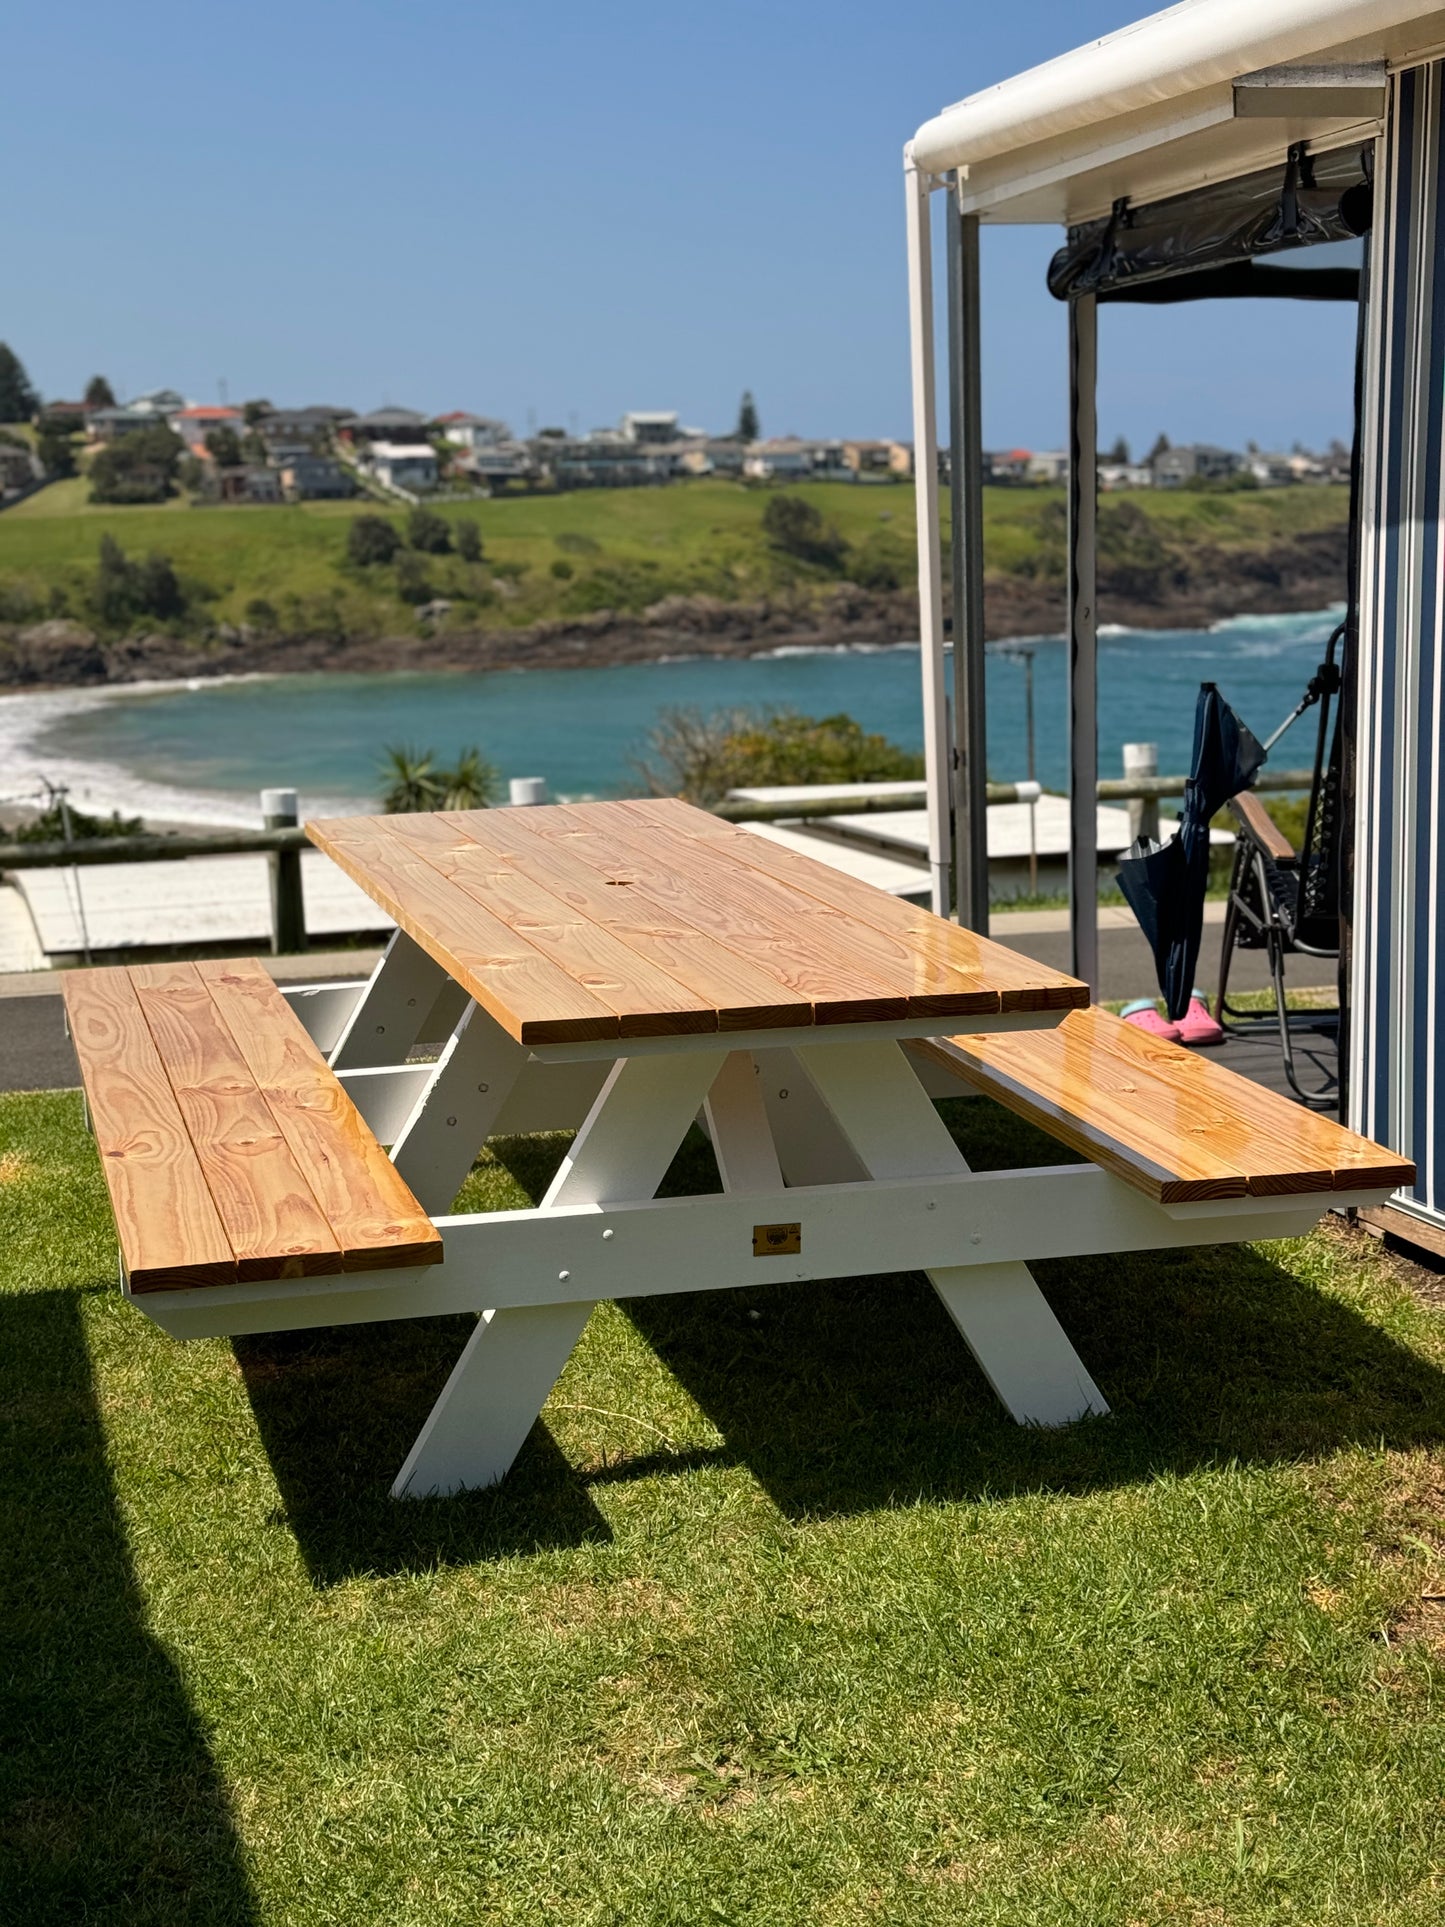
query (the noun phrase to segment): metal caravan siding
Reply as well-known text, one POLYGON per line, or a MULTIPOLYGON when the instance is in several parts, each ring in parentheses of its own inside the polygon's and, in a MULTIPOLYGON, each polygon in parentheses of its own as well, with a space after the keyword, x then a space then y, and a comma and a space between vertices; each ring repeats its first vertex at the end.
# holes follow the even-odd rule
POLYGON ((1350 1124, 1417 1161, 1417 1183, 1394 1201, 1407 1212, 1445 1227, 1445 1025, 1441 1011, 1445 934, 1445 574, 1445 515, 1442 511, 1442 439, 1445 435, 1445 172, 1441 122, 1445 98, 1445 61, 1400 72, 1390 86, 1385 137, 1378 149, 1369 356, 1363 427, 1365 457, 1361 573, 1353 1009, 1350 1073, 1350 1124))

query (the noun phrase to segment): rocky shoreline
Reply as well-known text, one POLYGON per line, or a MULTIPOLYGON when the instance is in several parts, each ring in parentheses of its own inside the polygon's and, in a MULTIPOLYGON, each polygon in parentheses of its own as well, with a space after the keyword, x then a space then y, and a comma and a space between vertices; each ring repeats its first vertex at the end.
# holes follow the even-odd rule
MULTIPOLYGON (((0 629, 0 688, 7 691, 233 675, 328 671, 355 672, 600 667, 683 656, 746 657, 791 648, 888 646, 917 639, 917 596, 912 590, 867 591, 845 582, 814 598, 734 603, 703 597, 670 597, 637 614, 603 611, 579 619, 544 622, 525 629, 449 630, 414 635, 279 634, 223 623, 199 639, 156 633, 108 638, 75 621, 60 619, 0 629)), ((1198 629, 1234 615, 1286 613, 1325 607, 1345 597, 1345 535, 1342 529, 1302 535, 1268 548, 1229 551, 1200 544, 1166 570, 1100 565, 1099 620, 1141 629, 1198 629)), ((1064 616, 1064 584, 1050 573, 993 577, 987 583, 985 621, 990 641, 1060 633, 1064 616)))

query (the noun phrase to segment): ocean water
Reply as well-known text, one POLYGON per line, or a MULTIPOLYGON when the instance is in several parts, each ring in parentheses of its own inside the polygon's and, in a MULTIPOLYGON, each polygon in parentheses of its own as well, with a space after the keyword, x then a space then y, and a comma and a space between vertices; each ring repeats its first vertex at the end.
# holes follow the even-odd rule
MULTIPOLYGON (((0 698, 0 799, 27 793, 43 778, 69 784, 80 806, 202 822, 255 822, 261 787, 290 784, 301 792, 303 813, 374 807, 381 751, 393 743, 433 749, 444 758, 473 743, 507 776, 544 775, 556 797, 603 796, 637 788, 635 759, 646 754, 646 734, 663 710, 787 706, 816 716, 844 710, 900 744, 921 743, 919 649, 788 650, 746 660, 679 660, 587 670, 370 675, 320 674, 133 686, 122 690, 49 692, 0 698)), ((1269 734, 1298 700, 1339 610, 1300 615, 1235 618, 1206 631, 1149 632, 1112 628, 1099 637, 1100 774, 1119 775, 1124 741, 1157 741, 1162 773, 1187 769, 1198 684, 1212 679, 1258 735, 1269 734)), ((1066 787, 1066 652, 1062 637, 989 647, 987 673, 989 768, 995 780, 1017 780, 1026 774, 1023 648, 1033 653, 1038 778, 1048 787, 1066 787)), ((1305 724, 1276 751, 1276 763, 1303 767, 1312 753, 1305 724)))

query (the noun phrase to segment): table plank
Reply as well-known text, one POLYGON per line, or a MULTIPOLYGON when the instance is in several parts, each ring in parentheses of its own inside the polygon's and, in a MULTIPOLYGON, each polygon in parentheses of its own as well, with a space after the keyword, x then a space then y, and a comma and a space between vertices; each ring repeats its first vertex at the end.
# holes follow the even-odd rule
POLYGON ((366 1125, 345 1090, 321 1058, 295 1012, 258 961, 203 961, 195 967, 292 1153, 303 1170, 339 1248, 344 1270, 367 1270, 440 1262, 443 1253, 440 1235, 366 1125))
POLYGON ((529 943, 415 857, 387 833, 390 819, 370 817, 316 821, 307 825, 309 838, 346 872, 516 1040, 525 1044, 605 1039, 619 1036, 618 1016, 529 943))
POLYGON ((467 835, 448 814, 399 815, 389 827, 391 834, 476 903, 500 918, 618 1016, 620 1037, 716 1032, 718 1026, 717 1005, 681 983, 672 975, 546 887, 545 882, 467 835))
POLYGON ((130 979, 235 1256, 237 1282, 338 1273, 342 1268, 341 1252, 302 1169, 285 1140, 193 963, 131 967, 130 979))
POLYGON ((535 809, 441 813, 442 819, 478 845, 528 871, 557 896, 692 990, 717 1012, 721 1029, 748 1030, 812 1025, 812 1006, 807 1000, 676 913, 652 902, 642 890, 616 888, 569 852, 561 839, 546 837, 530 824, 535 809))
POLYGON ((236 1280, 236 1260, 173 1092, 125 968, 103 968, 65 974, 62 987, 69 1025, 76 1044, 89 1112, 130 1288, 135 1292, 230 1283, 236 1280))
MULTIPOLYGON (((665 858, 699 900, 710 905, 746 905, 776 928, 805 936, 819 969, 861 972, 901 1004, 907 1018, 993 1014, 999 1009, 999 992, 979 971, 956 967, 935 944, 926 926, 932 922, 946 942, 947 927, 923 911, 910 913, 925 929, 922 942, 910 936, 908 916, 900 927, 888 928, 886 908, 878 921, 866 922, 829 902, 824 894, 802 891, 796 881, 732 860, 727 840, 680 835, 673 819, 649 816, 627 804, 588 805, 585 822, 632 854, 627 860, 665 858)), ((850 1021, 830 1014, 819 1022, 850 1021)), ((814 867, 800 857, 800 870, 814 867)), ((876 892, 886 907, 893 900, 876 892)), ((756 840, 733 832, 744 843, 756 840)))
POLYGON ((814 1024, 902 1020, 909 1015, 907 992, 894 971, 878 970, 875 956, 848 952, 843 932, 820 906, 760 879, 761 888, 722 866, 696 862, 690 849, 660 829, 622 814, 619 804, 589 804, 581 807, 551 806, 543 832, 563 839, 568 850, 610 884, 641 889, 656 906, 688 919, 728 948, 763 966, 787 988, 812 1004, 814 1024))
POLYGON ((869 924, 906 942, 918 955, 959 974, 967 983, 986 986, 1000 995, 997 1007, 1005 1011, 1046 1010, 1085 1007, 1089 1001, 1088 986, 912 903, 895 898, 826 864, 739 829, 673 798, 628 799, 621 807, 678 835, 704 842, 710 854, 733 865, 756 870, 801 891, 858 922, 869 924))

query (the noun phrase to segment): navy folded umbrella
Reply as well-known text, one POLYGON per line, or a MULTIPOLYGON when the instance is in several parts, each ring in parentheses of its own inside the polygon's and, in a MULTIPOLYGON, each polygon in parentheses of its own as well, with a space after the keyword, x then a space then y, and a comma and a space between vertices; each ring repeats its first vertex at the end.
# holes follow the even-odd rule
POLYGON ((1250 786, 1267 753, 1222 697, 1214 683, 1203 683, 1197 701, 1192 759, 1177 831, 1165 845, 1142 838, 1129 848, 1119 866, 1119 884, 1153 950, 1160 987, 1171 1020, 1180 1019, 1188 1008, 1202 936, 1203 907, 1208 883, 1210 821, 1229 799, 1250 786))

